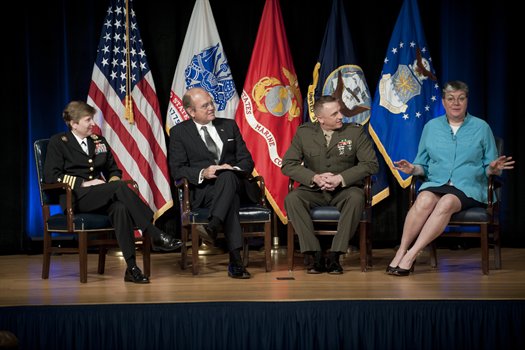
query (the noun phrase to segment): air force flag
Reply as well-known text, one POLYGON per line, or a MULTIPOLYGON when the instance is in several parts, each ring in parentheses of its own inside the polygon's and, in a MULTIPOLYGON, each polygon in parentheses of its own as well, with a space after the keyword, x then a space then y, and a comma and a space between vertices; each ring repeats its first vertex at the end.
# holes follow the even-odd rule
POLYGON ((401 186, 405 189, 410 183, 412 177, 393 168, 393 161, 404 159, 412 162, 416 155, 421 134, 423 127, 427 121, 444 113, 439 85, 432 66, 432 59, 424 35, 417 4, 417 0, 405 0, 400 11, 387 51, 379 83, 373 100, 369 131, 386 163, 401 186))

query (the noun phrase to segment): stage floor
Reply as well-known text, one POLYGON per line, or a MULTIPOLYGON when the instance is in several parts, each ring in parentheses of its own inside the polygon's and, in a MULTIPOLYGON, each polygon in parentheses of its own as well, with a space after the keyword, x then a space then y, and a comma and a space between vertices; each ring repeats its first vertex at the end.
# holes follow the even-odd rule
MULTIPOLYGON (((493 257, 491 251, 490 274, 485 276, 481 272, 481 255, 479 249, 458 250, 438 249, 438 269, 430 268, 428 253, 422 252, 417 261, 414 273, 408 277, 398 277, 386 275, 385 268, 394 254, 394 249, 374 249, 373 268, 363 274, 359 267, 359 256, 358 252, 347 254, 342 260, 344 275, 306 275, 302 257, 296 253, 295 271, 287 271, 286 248, 279 248, 272 251, 273 269, 269 274, 264 271, 263 252, 251 251, 248 269, 253 277, 247 281, 228 278, 227 271, 228 254, 200 256, 200 275, 193 276, 190 269, 182 270, 179 263, 181 253, 152 253, 152 273, 150 285, 141 285, 123 282, 125 262, 115 254, 108 256, 105 275, 96 274, 97 254, 89 254, 88 283, 82 285, 79 281, 77 255, 52 256, 50 277, 47 281, 41 279, 42 255, 14 255, 0 256, 0 306, 147 303, 217 302, 230 301, 301 301, 324 300, 496 300, 525 299, 525 248, 502 248, 503 270, 494 270, 493 257)), ((142 260, 139 255, 138 262, 142 267, 142 260)))

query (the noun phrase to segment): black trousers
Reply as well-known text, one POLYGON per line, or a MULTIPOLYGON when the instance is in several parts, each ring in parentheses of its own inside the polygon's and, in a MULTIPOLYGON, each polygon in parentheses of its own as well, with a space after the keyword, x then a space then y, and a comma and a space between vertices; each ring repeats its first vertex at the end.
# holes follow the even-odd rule
POLYGON ((124 256, 129 265, 129 259, 132 259, 131 263, 135 263, 135 249, 134 228, 137 227, 145 231, 151 223, 153 215, 152 211, 132 189, 125 183, 121 181, 114 181, 104 184, 87 187, 83 187, 75 191, 75 210, 82 212, 89 212, 107 214, 110 218, 112 224, 115 229, 116 238, 124 256))
POLYGON ((223 222, 224 232, 228 245, 229 252, 230 251, 242 248, 242 233, 239 216, 241 185, 241 181, 234 171, 226 171, 219 174, 213 186, 209 186, 209 188, 205 195, 202 206, 210 209, 210 217, 214 216, 218 218, 223 222))

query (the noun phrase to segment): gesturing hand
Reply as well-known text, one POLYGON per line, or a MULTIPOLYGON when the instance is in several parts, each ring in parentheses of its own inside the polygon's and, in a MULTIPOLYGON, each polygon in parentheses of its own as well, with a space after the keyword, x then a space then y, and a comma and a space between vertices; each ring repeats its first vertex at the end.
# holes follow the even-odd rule
POLYGON ((490 170, 492 174, 499 174, 503 170, 513 169, 514 167, 515 162, 510 155, 508 158, 507 156, 501 156, 489 163, 490 170))
POLYGON ((415 166, 411 163, 404 159, 401 160, 393 162, 394 166, 393 168, 401 171, 407 174, 411 174, 414 172, 415 166))

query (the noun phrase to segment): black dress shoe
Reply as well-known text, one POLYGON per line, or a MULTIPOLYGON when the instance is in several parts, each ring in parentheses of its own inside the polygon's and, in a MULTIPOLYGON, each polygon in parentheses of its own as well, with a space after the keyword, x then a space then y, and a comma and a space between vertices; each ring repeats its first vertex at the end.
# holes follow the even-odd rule
POLYGON ((152 250, 157 251, 161 250, 164 251, 172 251, 177 249, 181 247, 183 243, 180 239, 177 239, 159 230, 161 232, 153 236, 151 241, 152 245, 152 250))
POLYGON ((217 236, 217 232, 213 230, 208 226, 210 225, 198 225, 197 224, 196 229, 199 233, 200 238, 201 237, 202 241, 206 243, 206 244, 214 247, 217 236))
POLYGON ((328 265, 327 263, 326 271, 330 274, 341 274, 343 273, 343 269, 339 261, 335 260, 333 261, 329 261, 328 265))
POLYGON ((320 274, 326 271, 326 269, 325 260, 320 251, 314 251, 316 252, 306 253, 313 256, 313 260, 314 260, 313 264, 307 268, 307 273, 310 274, 320 274))
POLYGON ((307 273, 310 274, 320 274, 324 272, 326 272, 326 267, 324 262, 324 258, 322 258, 319 260, 314 262, 311 266, 307 268, 307 273))
POLYGON ((252 276, 251 275, 245 268, 242 263, 234 263, 230 262, 228 266, 228 276, 232 278, 241 279, 248 279, 252 276))
POLYGON ((124 279, 125 282, 131 282, 141 284, 145 284, 150 283, 149 279, 142 272, 138 266, 134 266, 130 268, 125 269, 127 270, 126 271, 124 279))

